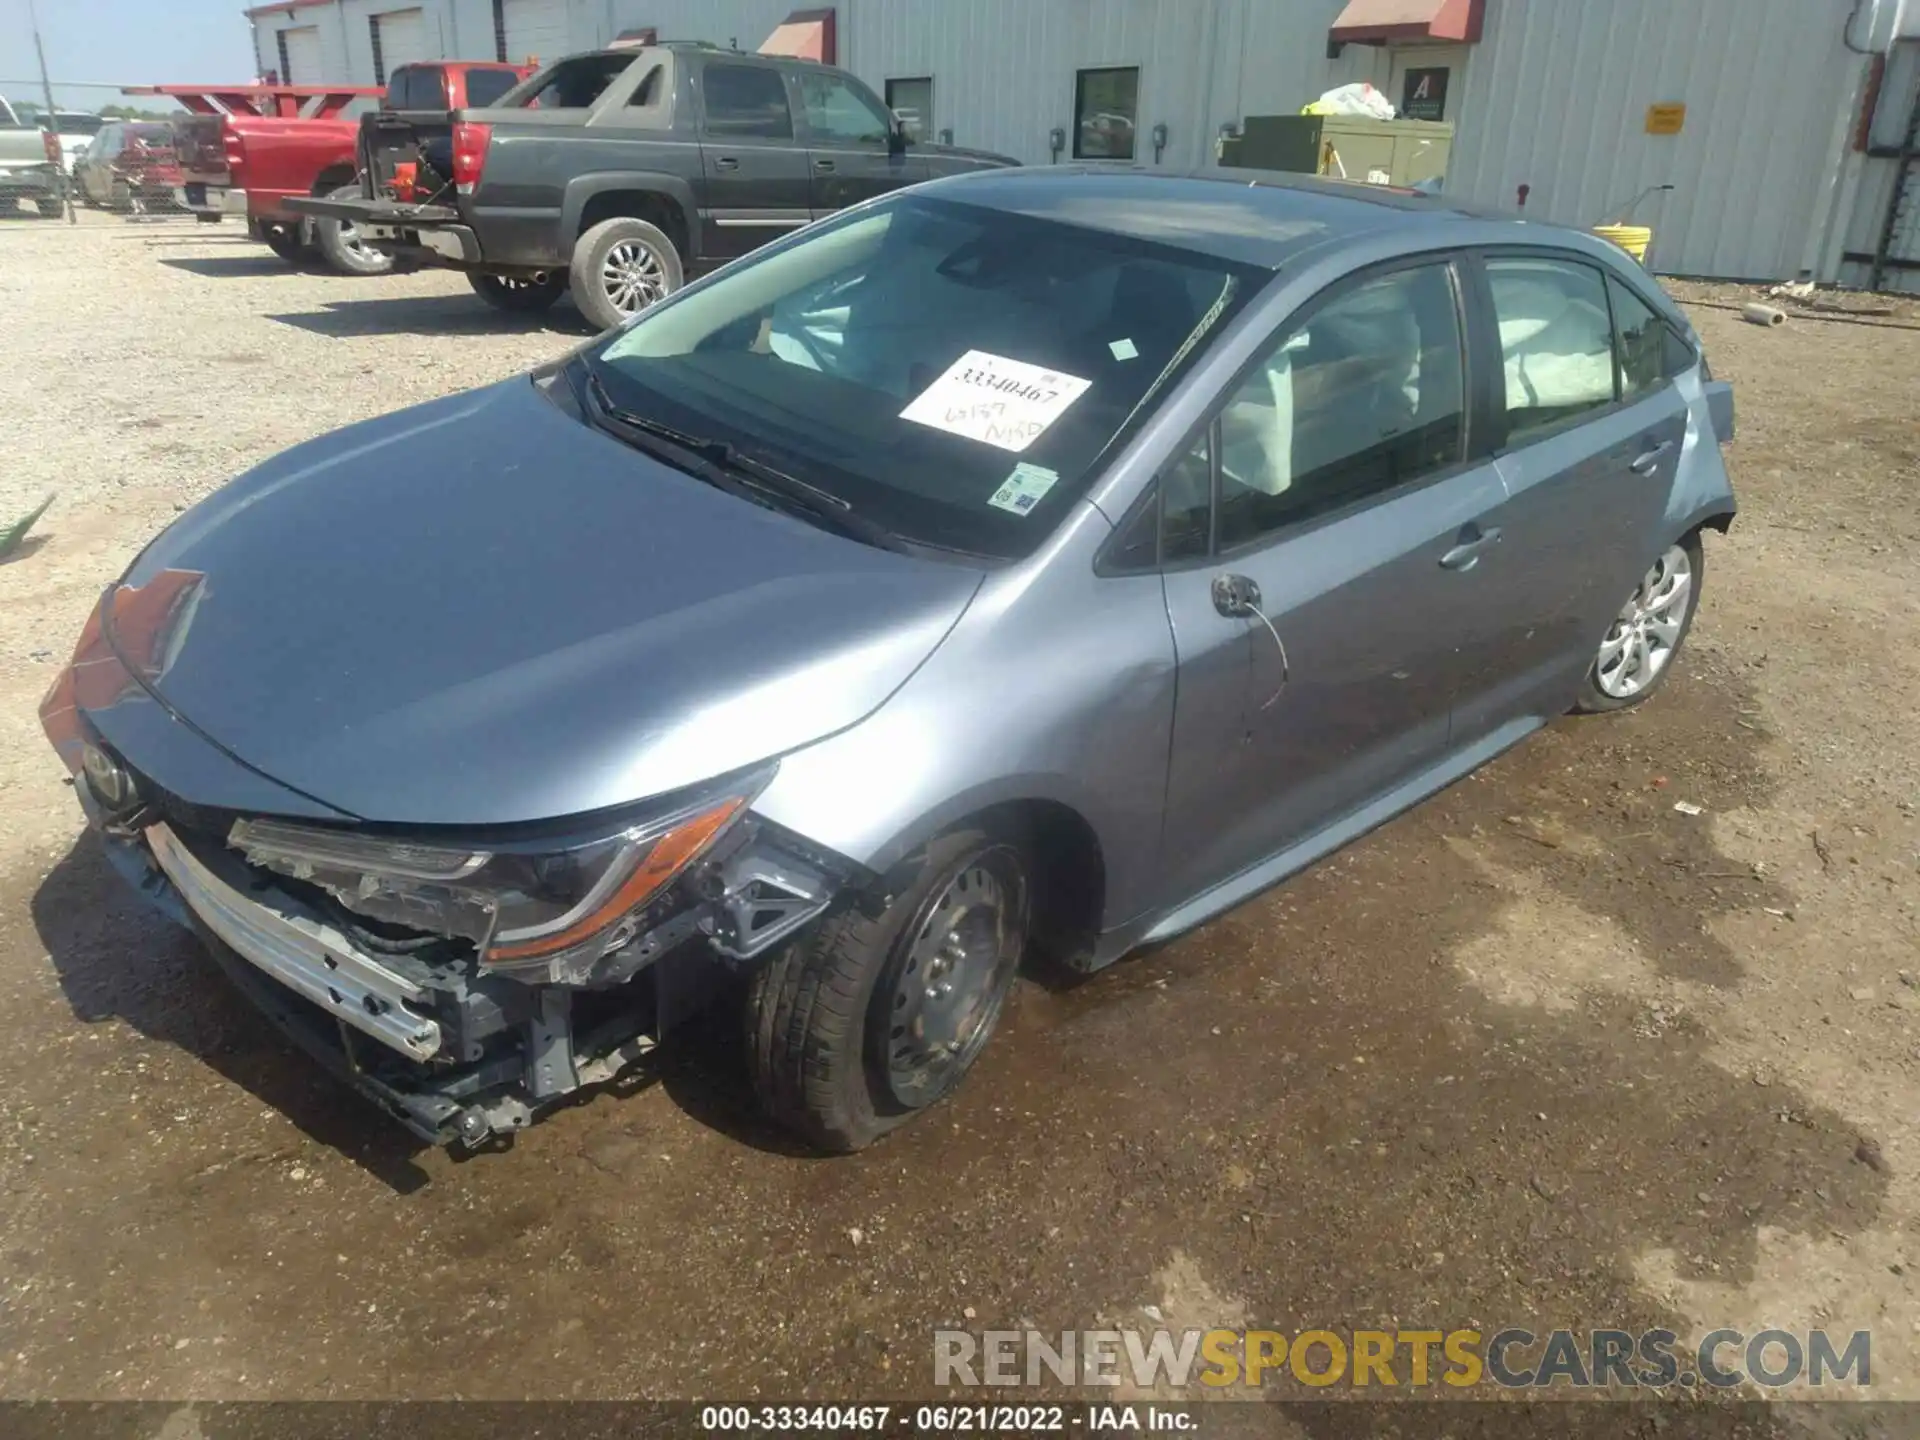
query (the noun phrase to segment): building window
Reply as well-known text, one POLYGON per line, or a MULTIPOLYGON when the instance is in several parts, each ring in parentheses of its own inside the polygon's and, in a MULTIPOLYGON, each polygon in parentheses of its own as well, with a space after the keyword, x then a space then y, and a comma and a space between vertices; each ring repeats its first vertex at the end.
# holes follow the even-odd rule
POLYGON ((1137 66, 1079 70, 1076 76, 1073 157, 1077 159, 1134 159, 1139 75, 1137 66))
POLYGON ((934 135, 934 118, 933 81, 931 77, 890 79, 885 82, 885 97, 887 106, 900 121, 908 138, 915 142, 927 142, 934 135))
POLYGON ((281 84, 294 84, 291 72, 288 43, 285 29, 276 32, 277 51, 280 64, 278 80, 281 84))
POLYGON ((505 64, 508 60, 505 6, 505 0, 492 0, 492 11, 496 52, 495 59, 505 64))
POLYGON ((368 21, 370 33, 374 81, 375 85, 385 85, 386 75, 382 47, 379 16, 370 16, 368 21))

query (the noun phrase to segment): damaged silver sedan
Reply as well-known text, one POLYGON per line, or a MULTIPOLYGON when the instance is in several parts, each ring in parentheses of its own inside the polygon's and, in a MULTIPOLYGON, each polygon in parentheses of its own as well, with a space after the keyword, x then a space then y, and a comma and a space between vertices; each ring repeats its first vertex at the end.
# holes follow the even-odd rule
POLYGON ((198 931, 229 976, 309 1052, 429 1140, 476 1145, 621 1072, 715 1001, 739 1006, 755 1087, 771 1113, 826 1150, 860 1148, 950 1093, 982 1053, 1025 962, 1093 970, 1235 906, 1494 757, 1560 712, 1638 705, 1671 674, 1702 590, 1702 530, 1727 526, 1735 507, 1719 451, 1733 413, 1679 310, 1626 256, 1590 236, 1482 219, 1410 193, 1309 181, 1270 187, 1053 166, 935 183, 860 206, 754 253, 534 374, 363 423, 280 454, 178 518, 104 595, 41 715, 114 862, 149 898, 198 931))

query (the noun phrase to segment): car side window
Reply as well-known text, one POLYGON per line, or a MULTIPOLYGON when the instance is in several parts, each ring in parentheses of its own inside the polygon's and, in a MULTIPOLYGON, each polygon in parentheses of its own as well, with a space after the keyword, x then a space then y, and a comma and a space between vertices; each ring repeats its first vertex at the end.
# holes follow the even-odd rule
POLYGON ((1612 404, 1617 396, 1611 324, 1605 283, 1599 269, 1571 260, 1507 256, 1488 258, 1486 268, 1501 348, 1509 444, 1583 412, 1612 404))
POLYGON ((1462 338, 1452 266, 1443 261, 1395 270, 1344 289, 1289 329, 1232 394, 1216 420, 1219 450, 1218 545, 1222 550, 1381 493, 1457 463, 1464 456, 1466 404, 1462 338))
POLYGON ((707 132, 714 136, 789 139, 793 136, 792 116, 782 73, 769 67, 726 64, 708 64, 702 76, 707 132))
POLYGON ((1665 346, 1670 333, 1667 325, 1651 307, 1614 278, 1608 277, 1607 285, 1612 305, 1620 396, 1627 400, 1637 399, 1658 389, 1669 377, 1665 361, 1665 346))
POLYGON ((517 75, 511 70, 483 70, 468 71, 466 76, 467 108, 488 108, 520 82, 517 75))
POLYGON ((1212 506, 1211 426, 1160 477, 1160 560, 1166 564, 1207 555, 1210 549, 1212 506))
POLYGON ((885 144, 888 138, 891 122, 888 113, 842 76, 824 72, 803 71, 799 78, 811 139, 825 142, 885 144))

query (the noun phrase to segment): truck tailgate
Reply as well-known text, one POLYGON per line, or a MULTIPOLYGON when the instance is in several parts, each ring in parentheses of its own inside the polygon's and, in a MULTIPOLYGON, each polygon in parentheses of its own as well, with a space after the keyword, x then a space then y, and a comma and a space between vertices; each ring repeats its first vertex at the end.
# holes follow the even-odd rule
POLYGON ((383 110, 362 117, 360 139, 360 167, 366 179, 364 192, 371 197, 394 197, 397 166, 413 164, 415 192, 410 197, 426 203, 451 202, 454 196, 451 155, 453 116, 450 112, 403 112, 383 110))
POLYGON ((368 224, 404 228, 427 228, 461 221, 460 213, 450 206, 406 203, 384 198, 335 199, 324 197, 289 197, 285 206, 295 213, 347 221, 356 225, 368 224))

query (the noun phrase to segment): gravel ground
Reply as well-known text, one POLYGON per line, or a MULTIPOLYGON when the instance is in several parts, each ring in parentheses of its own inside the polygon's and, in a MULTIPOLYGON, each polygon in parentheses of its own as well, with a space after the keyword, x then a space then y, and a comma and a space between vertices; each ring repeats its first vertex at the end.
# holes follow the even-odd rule
POLYGON ((190 942, 146 914, 105 869, 32 715, 95 594, 175 511, 275 449, 340 424, 523 369, 584 337, 570 309, 530 324, 495 315, 444 273, 361 281, 293 271, 227 228, 85 219, 82 226, 0 223, 0 295, 13 361, 0 376, 0 518, 59 492, 30 549, 0 575, 0 1161, 0 1397, 863 1396, 927 1391, 933 1326, 1137 1324, 1149 1304, 1175 1325, 1585 1327, 1872 1329, 1875 1396, 1920 1399, 1920 1137, 1915 1133, 1920 1001, 1920 548, 1920 313, 1796 319, 1779 331, 1738 324, 1730 287, 1681 287, 1742 410, 1731 461, 1745 510, 1729 539, 1710 537, 1705 607, 1679 674, 1650 707, 1619 719, 1567 721, 1331 861, 1186 939, 1065 991, 1022 986, 1004 1032, 956 1103, 869 1153, 831 1162, 797 1156, 754 1118, 723 1029, 675 1051, 642 1083, 560 1113, 504 1151, 463 1161, 424 1149, 278 1045, 190 942))

